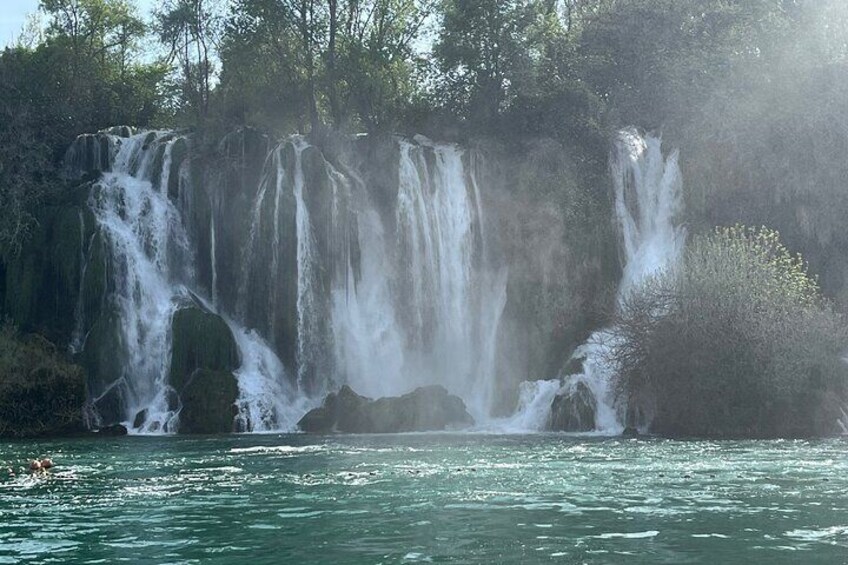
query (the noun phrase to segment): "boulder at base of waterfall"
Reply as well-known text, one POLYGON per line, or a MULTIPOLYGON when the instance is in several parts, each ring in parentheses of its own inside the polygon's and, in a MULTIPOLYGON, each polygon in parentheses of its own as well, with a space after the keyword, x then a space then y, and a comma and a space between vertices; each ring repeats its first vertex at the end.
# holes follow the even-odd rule
POLYGON ((307 413, 298 424, 301 430, 312 433, 389 433, 419 431, 436 431, 467 428, 475 423, 459 397, 450 394, 441 386, 422 387, 400 397, 386 397, 375 400, 359 395, 346 385, 336 393, 332 393, 327 396, 322 406, 307 413))
POLYGON ((179 415, 179 433, 204 434, 229 433, 234 431, 234 424, 237 411, 235 400, 238 395, 238 386, 232 373, 227 371, 213 371, 205 369, 198 369, 193 374, 180 393, 183 405, 179 415))
POLYGON ((583 382, 578 382, 567 390, 556 395, 552 403, 549 428, 553 431, 579 432, 592 431, 595 427, 596 401, 590 389, 583 382))
POLYGON ((178 432, 182 434, 198 434, 229 433, 233 431, 236 412, 235 402, 238 396, 238 387, 233 371, 239 367, 239 354, 233 334, 224 320, 219 316, 195 306, 178 310, 174 315, 172 326, 172 354, 169 383, 179 395, 180 405, 178 432))
POLYGON ((120 424, 112 424, 114 425, 105 426, 95 431, 99 436, 106 437, 120 437, 128 435, 128 430, 124 425, 120 424))

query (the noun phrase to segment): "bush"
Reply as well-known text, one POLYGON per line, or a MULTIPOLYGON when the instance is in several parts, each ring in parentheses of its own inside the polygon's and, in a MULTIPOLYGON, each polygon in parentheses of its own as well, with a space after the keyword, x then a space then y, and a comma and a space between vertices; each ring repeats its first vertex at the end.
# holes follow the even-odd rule
POLYGON ((627 400, 629 423, 650 423, 651 430, 661 434, 707 437, 798 437, 834 434, 848 390, 848 365, 843 358, 848 348, 848 332, 844 319, 821 298, 816 280, 809 276, 801 257, 792 256, 780 242, 777 232, 736 226, 696 238, 687 250, 681 265, 654 278, 624 299, 618 321, 619 339, 611 346, 611 357, 618 370, 618 391, 627 400))

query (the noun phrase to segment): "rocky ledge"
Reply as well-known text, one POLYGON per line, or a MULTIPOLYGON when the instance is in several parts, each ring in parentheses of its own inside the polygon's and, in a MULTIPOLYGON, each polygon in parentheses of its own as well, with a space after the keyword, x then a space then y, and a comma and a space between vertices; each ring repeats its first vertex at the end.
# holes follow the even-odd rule
POLYGON ((475 422, 468 412, 462 399, 449 393, 441 386, 422 387, 400 397, 386 397, 375 400, 359 395, 346 385, 336 393, 329 394, 321 407, 311 410, 298 423, 300 430, 311 433, 390 433, 420 431, 435 431, 461 429, 472 426, 475 422))

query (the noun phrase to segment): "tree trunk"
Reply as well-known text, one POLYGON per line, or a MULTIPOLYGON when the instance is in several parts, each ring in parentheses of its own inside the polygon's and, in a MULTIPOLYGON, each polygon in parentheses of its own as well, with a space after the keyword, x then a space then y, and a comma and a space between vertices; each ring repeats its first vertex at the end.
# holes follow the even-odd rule
POLYGON ((331 113, 333 120, 333 124, 337 127, 341 126, 342 120, 340 106, 338 98, 336 68, 336 38, 338 25, 337 8, 337 0, 329 0, 329 35, 327 64, 328 92, 331 113))

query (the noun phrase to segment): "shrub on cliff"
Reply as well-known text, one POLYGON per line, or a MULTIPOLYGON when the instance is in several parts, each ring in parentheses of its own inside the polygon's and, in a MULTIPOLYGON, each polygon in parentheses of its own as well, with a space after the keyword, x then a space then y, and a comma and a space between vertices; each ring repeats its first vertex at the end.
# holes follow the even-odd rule
POLYGON ((0 437, 28 437, 76 433, 84 430, 82 408, 86 399, 84 372, 80 367, 66 362, 51 343, 38 335, 20 336, 11 324, 0 325, 0 437))
POLYGON ((848 329, 843 318, 820 297, 819 289, 800 257, 792 256, 780 242, 776 231, 738 227, 717 229, 713 234, 696 238, 689 247, 680 266, 653 279, 624 300, 618 322, 620 339, 613 346, 611 355, 619 370, 619 392, 627 397, 631 419, 640 415, 650 420, 652 430, 661 434, 709 437, 760 437, 824 435, 836 432, 848 389, 848 366, 844 359, 848 346, 848 329))

